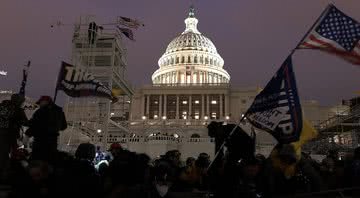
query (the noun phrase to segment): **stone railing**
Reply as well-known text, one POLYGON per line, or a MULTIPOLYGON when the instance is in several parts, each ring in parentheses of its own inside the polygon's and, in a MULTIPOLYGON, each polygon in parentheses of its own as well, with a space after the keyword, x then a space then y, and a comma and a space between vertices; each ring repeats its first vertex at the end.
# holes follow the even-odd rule
POLYGON ((117 142, 120 143, 149 143, 153 142, 166 143, 170 143, 174 144, 179 143, 214 143, 216 139, 212 138, 177 138, 170 136, 154 136, 152 137, 133 137, 135 138, 129 137, 131 138, 108 137, 108 142, 111 143, 117 142))

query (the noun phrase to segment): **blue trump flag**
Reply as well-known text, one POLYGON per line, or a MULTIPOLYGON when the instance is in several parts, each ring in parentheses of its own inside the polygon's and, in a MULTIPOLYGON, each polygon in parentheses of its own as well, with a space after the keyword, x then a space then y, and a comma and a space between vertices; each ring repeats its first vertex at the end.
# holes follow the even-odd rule
POLYGON ((277 72, 263 90, 257 95, 252 104, 246 113, 246 118, 257 128, 267 131, 275 137, 279 143, 284 144, 290 143, 299 140, 300 134, 302 130, 302 112, 299 98, 296 85, 295 76, 293 71, 291 55, 289 56, 277 72))

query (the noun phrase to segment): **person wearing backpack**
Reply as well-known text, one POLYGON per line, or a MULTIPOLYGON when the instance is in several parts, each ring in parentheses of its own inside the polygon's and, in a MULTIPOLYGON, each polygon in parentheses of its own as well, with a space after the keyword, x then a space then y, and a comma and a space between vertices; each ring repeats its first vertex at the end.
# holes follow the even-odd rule
POLYGON ((28 121, 22 105, 26 99, 22 95, 18 94, 13 94, 10 100, 4 100, 0 105, 0 182, 4 182, 6 179, 7 170, 9 165, 9 155, 12 149, 17 149, 17 140, 20 136, 20 130, 23 125, 28 121))

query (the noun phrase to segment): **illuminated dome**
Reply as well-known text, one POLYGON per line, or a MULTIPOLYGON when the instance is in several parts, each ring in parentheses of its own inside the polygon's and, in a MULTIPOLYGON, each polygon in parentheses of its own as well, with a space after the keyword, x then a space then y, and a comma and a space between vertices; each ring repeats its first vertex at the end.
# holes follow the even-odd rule
POLYGON ((160 68, 154 72, 152 78, 153 84, 201 84, 205 83, 214 84, 218 84, 229 83, 230 77, 228 73, 223 69, 224 61, 220 55, 218 54, 215 46, 211 40, 199 32, 197 28, 198 21, 195 17, 194 9, 190 8, 189 16, 185 20, 186 28, 184 32, 172 40, 168 46, 165 53, 161 57, 158 62, 160 68))

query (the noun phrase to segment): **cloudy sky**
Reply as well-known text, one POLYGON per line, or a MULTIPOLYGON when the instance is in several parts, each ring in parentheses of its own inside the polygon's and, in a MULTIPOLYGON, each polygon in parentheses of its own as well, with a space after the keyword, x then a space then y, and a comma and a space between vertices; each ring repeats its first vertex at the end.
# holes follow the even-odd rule
MULTIPOLYGON (((127 77, 133 85, 138 87, 142 85, 151 83, 151 75, 157 68, 157 61, 165 50, 168 43, 184 30, 184 21, 190 5, 194 3, 196 10, 196 16, 199 20, 198 29, 213 41, 225 62, 224 68, 231 74, 231 84, 238 86, 265 86, 282 62, 299 41, 329 2, 333 2, 338 8, 354 18, 360 21, 360 0, 270 0, 135 0, 1 0, 0 7, 0 70, 8 71, 8 77, 0 77, 0 89, 11 89, 17 91, 20 85, 22 66, 30 59, 32 63, 27 90, 29 96, 36 98, 40 95, 53 95, 57 73, 62 60, 70 61, 71 50, 72 26, 65 26, 58 28, 50 28, 50 24, 59 20, 67 24, 72 24, 77 22, 80 16, 95 15, 98 23, 113 22, 117 16, 126 16, 141 20, 147 25, 135 32, 136 42, 125 41, 128 51, 128 70, 127 77)), ((298 51, 293 57, 299 92, 302 99, 316 99, 325 105, 336 104, 344 98, 349 98, 355 96, 355 91, 360 91, 360 66, 354 66, 336 57, 317 51, 298 51)))

